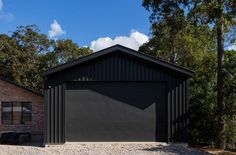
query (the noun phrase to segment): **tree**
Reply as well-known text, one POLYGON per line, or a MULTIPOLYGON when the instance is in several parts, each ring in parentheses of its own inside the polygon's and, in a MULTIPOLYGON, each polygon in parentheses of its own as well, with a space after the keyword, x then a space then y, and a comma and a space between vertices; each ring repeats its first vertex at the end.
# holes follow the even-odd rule
POLYGON ((17 27, 16 31, 12 32, 11 36, 4 34, 0 34, 0 74, 5 77, 15 81, 23 85, 33 89, 40 90, 42 89, 43 80, 40 73, 59 64, 67 62, 88 54, 92 52, 88 47, 81 48, 75 43, 71 40, 61 40, 55 41, 48 38, 45 34, 41 33, 36 25, 29 25, 17 27))
MULTIPOLYGON (((188 128, 189 144, 196 144, 211 145, 213 141, 215 141, 216 130, 214 130, 216 121, 215 117, 216 101, 216 91, 215 93, 216 85, 216 64, 217 66, 216 57, 216 52, 207 52, 202 58, 197 60, 193 60, 192 64, 194 65, 192 67, 197 75, 191 79, 190 86, 190 93, 191 91, 189 102, 189 124, 188 128)), ((184 60, 187 61, 189 60, 184 60)))
POLYGON ((184 23, 187 22, 196 26, 204 26, 216 31, 215 35, 217 39, 217 60, 218 64, 217 71, 217 118, 218 122, 217 135, 217 147, 224 148, 223 134, 224 126, 225 104, 223 100, 223 77, 222 67, 224 48, 224 32, 229 29, 225 29, 229 26, 235 25, 235 20, 234 22, 236 7, 235 1, 225 0, 221 0, 217 1, 213 0, 208 1, 200 0, 179 0, 175 1, 163 0, 144 0, 143 5, 146 9, 152 12, 150 18, 150 20, 154 34, 160 34, 162 30, 163 23, 165 23, 170 29, 174 37, 175 37, 176 32, 180 32, 185 25, 184 23), (187 18, 187 21, 182 19, 187 18))
POLYGON ((17 62, 15 62, 16 66, 15 71, 16 74, 15 79, 17 82, 34 89, 39 90, 42 88, 42 78, 40 74, 39 73, 43 71, 40 67, 40 63, 42 63, 39 58, 42 57, 48 53, 51 52, 51 48, 53 47, 54 43, 54 41, 49 39, 46 35, 41 33, 36 25, 29 25, 27 26, 22 26, 18 27, 16 31, 13 32, 11 37, 17 41, 20 52, 20 53, 17 58, 17 62))
POLYGON ((233 148, 234 145, 236 141, 236 77, 236 51, 225 51, 225 58, 223 68, 223 72, 225 73, 224 84, 224 93, 223 91, 224 101, 226 106, 225 108, 227 112, 225 118, 226 122, 225 126, 225 130, 224 134, 226 142, 226 148, 233 148))
POLYGON ((193 65, 195 62, 202 59, 202 57, 209 53, 209 51, 214 52, 215 50, 215 43, 214 36, 212 30, 206 27, 200 26, 193 26, 189 24, 187 24, 180 31, 173 34, 170 27, 168 25, 162 26, 164 27, 158 30, 163 31, 163 35, 158 35, 154 34, 153 38, 150 39, 150 41, 140 47, 140 51, 157 57, 157 56, 169 62, 170 62, 193 69, 196 69, 193 65))
POLYGON ((89 54, 93 52, 87 47, 80 48, 78 45, 71 40, 69 39, 65 40, 58 40, 56 43, 54 51, 55 51, 58 57, 58 59, 60 63, 64 63, 78 58, 89 54))
POLYGON ((7 77, 12 80, 14 79, 16 75, 15 70, 13 66, 16 64, 18 57, 18 56, 20 53, 18 45, 18 42, 14 39, 5 34, 1 34, 0 37, 0 75, 7 77))
POLYGON ((166 60, 172 62, 172 63, 176 63, 179 56, 178 56, 177 52, 181 52, 176 48, 176 42, 180 36, 180 32, 185 30, 187 22, 184 13, 184 8, 181 8, 180 5, 176 5, 175 2, 169 1, 160 1, 144 0, 143 5, 148 11, 152 11, 150 18, 152 32, 154 36, 147 45, 146 47, 149 46, 149 49, 144 49, 145 45, 139 50, 146 51, 150 54, 156 56, 160 56, 166 60))
POLYGON ((206 27, 200 26, 194 26, 187 24, 180 32, 176 32, 173 36, 171 31, 166 31, 167 29, 171 29, 169 26, 163 27, 160 31, 165 28, 165 35, 161 37, 154 35, 152 39, 147 43, 140 47, 140 51, 151 55, 160 57, 165 60, 185 67, 190 68, 195 71, 196 74, 197 75, 190 80, 190 93, 191 91, 189 110, 189 118, 188 135, 190 144, 210 144, 215 138, 215 132, 207 132, 214 128, 215 118, 216 96, 215 90, 216 84, 216 45, 214 36, 214 32, 210 29, 206 27))
POLYGON ((0 59, 1 75, 6 77, 32 89, 41 90, 42 88, 42 78, 39 73, 43 71, 43 69, 48 69, 48 68, 56 65, 56 61, 56 57, 52 57, 51 50, 54 44, 54 41, 49 39, 46 35, 40 33, 37 26, 33 25, 23 26, 17 27, 17 30, 13 32, 11 36, 5 35, 4 34, 0 35, 0 59), (55 64, 49 63, 47 62, 53 62, 55 64))
POLYGON ((231 27, 231 26, 236 24, 235 20, 234 20, 236 13, 236 5, 235 1, 227 0, 220 0, 216 1, 212 0, 208 1, 200 0, 196 0, 198 1, 190 1, 193 6, 193 7, 190 11, 189 16, 195 24, 202 24, 207 25, 216 29, 217 47, 217 65, 218 63, 217 70, 217 114, 218 120, 217 124, 218 124, 217 146, 220 148, 225 148, 225 144, 223 136, 225 123, 224 116, 226 111, 225 110, 225 103, 223 99, 223 95, 224 91, 223 89, 224 81, 223 83, 224 78, 224 74, 222 68, 223 68, 224 50, 224 41, 225 37, 224 35, 227 30, 226 28, 231 27))

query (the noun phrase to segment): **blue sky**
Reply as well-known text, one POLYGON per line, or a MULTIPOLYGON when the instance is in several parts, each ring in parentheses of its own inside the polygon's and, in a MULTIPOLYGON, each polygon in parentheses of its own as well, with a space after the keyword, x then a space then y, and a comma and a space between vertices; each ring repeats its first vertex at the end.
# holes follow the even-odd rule
POLYGON ((123 41, 127 42, 132 41, 136 44, 145 42, 150 32, 150 26, 148 18, 149 14, 142 6, 142 0, 95 0, 91 1, 81 0, 0 0, 3 5, 0 4, 0 33, 7 33, 15 30, 16 27, 22 25, 34 24, 38 25, 41 31, 46 34, 52 29, 51 27, 54 21, 54 29, 59 30, 53 38, 56 39, 70 39, 82 46, 86 45, 90 47, 92 41, 100 40, 101 43, 114 42, 118 43, 123 41))

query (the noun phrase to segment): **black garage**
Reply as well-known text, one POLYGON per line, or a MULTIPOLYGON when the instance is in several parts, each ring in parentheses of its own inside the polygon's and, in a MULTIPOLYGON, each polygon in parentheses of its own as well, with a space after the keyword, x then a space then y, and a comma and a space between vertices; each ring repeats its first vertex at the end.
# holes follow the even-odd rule
POLYGON ((187 69, 144 54, 119 45, 111 47, 51 69, 43 73, 45 81, 46 126, 45 137, 45 143, 50 144, 61 144, 67 141, 72 142, 92 142, 145 141, 185 142, 187 129, 188 89, 188 79, 195 74, 192 71, 187 69))

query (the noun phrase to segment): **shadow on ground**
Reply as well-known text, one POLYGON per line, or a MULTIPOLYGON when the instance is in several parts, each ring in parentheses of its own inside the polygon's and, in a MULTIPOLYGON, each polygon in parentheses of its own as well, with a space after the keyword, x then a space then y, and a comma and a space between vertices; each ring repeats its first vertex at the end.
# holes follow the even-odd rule
POLYGON ((25 146, 38 147, 45 147, 43 143, 39 142, 30 142, 32 143, 28 143, 19 145, 17 146, 25 146))
POLYGON ((192 155, 208 155, 210 154, 202 151, 187 147, 186 145, 182 144, 169 144, 161 145, 162 144, 155 146, 156 147, 142 149, 142 150, 147 151, 162 153, 171 154, 192 155))

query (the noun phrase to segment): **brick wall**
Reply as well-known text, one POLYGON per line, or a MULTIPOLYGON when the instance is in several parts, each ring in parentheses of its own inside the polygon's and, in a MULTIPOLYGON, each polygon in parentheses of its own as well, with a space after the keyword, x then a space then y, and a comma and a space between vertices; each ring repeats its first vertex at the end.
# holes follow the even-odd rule
POLYGON ((44 130, 44 107, 43 96, 37 95, 39 94, 34 93, 10 83, 0 79, 0 133, 8 131, 26 132, 30 132, 33 134, 43 134, 44 130), (24 125, 20 124, 16 125, 10 125, 2 124, 2 107, 1 103, 3 102, 7 102, 8 101, 12 101, 23 102, 28 101, 32 102, 32 121, 30 124, 24 125))

